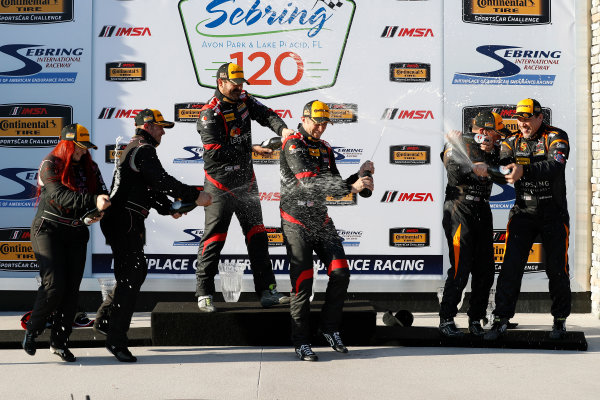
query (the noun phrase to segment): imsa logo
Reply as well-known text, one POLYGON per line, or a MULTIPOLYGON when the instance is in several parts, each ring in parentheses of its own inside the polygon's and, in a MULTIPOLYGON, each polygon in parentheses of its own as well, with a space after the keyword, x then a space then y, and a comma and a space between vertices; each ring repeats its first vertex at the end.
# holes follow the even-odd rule
POLYGON ((432 111, 428 110, 402 110, 398 108, 386 108, 383 113, 381 119, 389 120, 398 119, 412 119, 416 120, 427 119, 435 119, 432 111))
POLYGON ((30 239, 30 228, 26 227, 19 227, 15 228, 0 228, 0 270, 19 271, 35 271, 39 268, 34 255, 30 239))
POLYGON ((283 231, 281 227, 265 227, 265 230, 267 234, 268 240, 268 245, 272 247, 277 247, 284 246, 285 244, 284 236, 283 235, 283 231))
POLYGON ((357 104, 345 103, 328 103, 330 110, 330 118, 331 122, 336 123, 353 123, 357 122, 358 117, 357 113, 358 109, 357 104))
POLYGON ((141 62, 111 62, 106 64, 106 68, 105 75, 106 81, 146 81, 146 64, 141 62))
POLYGON ((68 22, 73 20, 73 0, 40 0, 36 1, 12 0, 2 0, 0 3, 0 23, 17 24, 38 24, 68 22))
POLYGON ((261 192, 260 191, 259 196, 260 201, 275 201, 279 202, 280 200, 280 192, 261 192))
POLYGON ((29 103, 27 104, 4 104, 0 105, 0 147, 28 148, 35 147, 54 147, 59 141, 62 128, 72 122, 72 107, 67 105, 46 104, 38 103, 29 103))
POLYGON ((430 146, 422 145, 395 145, 390 147, 390 163, 398 165, 419 165, 430 164, 431 153, 430 146))
POLYGON ((430 82, 430 64, 422 63, 392 63, 390 66, 390 73, 389 80, 395 82, 430 82))
MULTIPOLYGON (((544 258, 544 252, 541 237, 539 234, 534 240, 532 247, 529 251, 529 255, 525 267, 525 273, 532 273, 543 272, 545 271, 544 258)), ((493 242, 494 250, 495 270, 497 274, 500 271, 504 258, 506 246, 506 230, 494 230, 494 235, 493 242)))
POLYGON ((400 202, 421 202, 434 201, 431 193, 401 193, 397 191, 385 191, 380 201, 385 203, 400 202))
POLYGON ((118 27, 110 25, 105 25, 101 30, 98 37, 109 37, 130 36, 134 37, 139 36, 151 36, 150 28, 146 27, 118 27))
POLYGON ((114 107, 104 107, 98 116, 98 119, 129 118, 134 118, 138 113, 142 111, 142 109, 118 109, 114 107))
POLYGON ((550 5, 550 0, 463 0, 463 21, 467 23, 472 23, 496 25, 524 25, 547 24, 551 22, 550 5))
POLYGON ((389 231, 389 246, 394 247, 425 247, 430 245, 430 231, 428 228, 414 227, 405 227, 401 228, 391 228, 389 231))
POLYGON ((410 28, 395 26, 386 26, 383 31, 381 35, 382 38, 403 37, 434 37, 433 29, 427 28, 410 28))
POLYGON ((337 198, 335 198, 331 196, 327 196, 326 198, 325 205, 330 206, 345 206, 356 205, 357 203, 357 197, 355 193, 349 193, 349 194, 343 197, 337 198))
POLYGON ((272 153, 266 154, 259 154, 253 151, 252 154, 252 159, 254 164, 278 164, 280 161, 280 156, 281 150, 275 149, 272 153))
POLYGON ((201 109, 204 107, 205 103, 199 102, 192 102, 190 103, 178 103, 174 105, 174 110, 175 122, 194 123, 198 120, 201 109))

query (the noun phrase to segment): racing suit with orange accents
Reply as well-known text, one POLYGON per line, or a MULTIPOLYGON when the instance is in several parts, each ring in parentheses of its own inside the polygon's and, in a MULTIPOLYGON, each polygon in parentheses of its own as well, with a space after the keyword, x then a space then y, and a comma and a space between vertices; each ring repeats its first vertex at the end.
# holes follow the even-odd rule
POLYGON ((280 212, 287 253, 290 263, 290 275, 292 290, 290 309, 292 320, 292 340, 295 347, 310 343, 309 313, 313 279, 313 250, 327 269, 329 280, 321 313, 321 330, 326 333, 339 331, 341 321, 343 304, 346 297, 350 274, 342 242, 332 221, 328 216, 325 202, 327 196, 341 197, 351 193, 351 185, 359 178, 357 173, 343 181, 335 164, 335 156, 332 149, 327 142, 310 137, 300 125, 299 132, 285 139, 280 161, 281 179, 281 195, 280 212))
POLYGON ((197 285, 196 296, 214 295, 215 291, 214 278, 217 273, 220 254, 224 246, 227 233, 233 214, 237 217, 245 236, 256 292, 259 296, 263 290, 269 289, 269 285, 276 284, 268 252, 268 238, 263 222, 259 195, 253 167, 252 154, 251 120, 269 128, 280 136, 283 129, 287 127, 283 120, 272 110, 259 102, 243 90, 238 101, 234 103, 225 101, 224 95, 217 90, 215 94, 201 111, 197 124, 197 130, 201 136, 204 149, 203 153, 205 174, 204 190, 212 195, 213 200, 211 205, 205 207, 205 230, 198 251, 197 285))
POLYGON ((442 222, 449 249, 450 266, 445 284, 439 315, 444 319, 451 319, 456 316, 463 292, 471 274, 471 296, 467 314, 471 320, 480 320, 485 317, 490 291, 494 281, 493 221, 489 203, 492 186, 492 179, 479 177, 472 172, 472 162, 484 162, 490 165, 496 164, 498 160, 498 145, 488 154, 479 149, 479 144, 465 144, 466 148, 471 150, 463 153, 454 149, 451 144, 447 144, 441 156, 447 171, 447 181, 442 222))
POLYGON ((500 163, 505 164, 514 162, 523 166, 523 176, 515 184, 516 197, 515 204, 509 215, 505 255, 501 270, 497 281, 495 316, 501 318, 512 318, 514 314, 526 263, 536 236, 541 235, 543 243, 545 268, 549 281, 549 290, 552 301, 551 314, 556 318, 566 318, 571 312, 571 296, 568 259, 569 216, 567 208, 565 177, 565 168, 569 152, 569 142, 566 132, 543 123, 538 130, 531 138, 527 139, 520 133, 514 135, 503 141, 500 156, 500 163))

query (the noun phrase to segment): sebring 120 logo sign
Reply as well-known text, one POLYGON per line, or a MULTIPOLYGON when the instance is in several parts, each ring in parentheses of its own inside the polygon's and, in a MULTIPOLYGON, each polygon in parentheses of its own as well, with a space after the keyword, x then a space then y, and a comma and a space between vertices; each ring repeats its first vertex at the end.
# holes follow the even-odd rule
POLYGON ((255 97, 272 98, 329 87, 335 84, 355 11, 355 2, 351 0, 330 1, 322 0, 259 0, 245 1, 223 0, 179 0, 179 10, 198 83, 201 87, 216 88, 216 71, 222 63, 233 62, 241 66, 251 86, 247 88, 255 97))

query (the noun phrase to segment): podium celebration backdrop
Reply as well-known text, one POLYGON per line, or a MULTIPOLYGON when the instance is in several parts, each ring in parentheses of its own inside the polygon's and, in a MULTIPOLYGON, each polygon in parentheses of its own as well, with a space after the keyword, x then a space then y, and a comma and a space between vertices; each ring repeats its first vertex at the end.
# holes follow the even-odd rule
MULTIPOLYGON (((157 152, 166 170, 187 184, 203 185, 203 146, 194 125, 199 109, 214 93, 216 68, 224 62, 240 63, 250 84, 244 88, 278 113, 291 129, 299 123, 303 104, 315 98, 330 104, 334 123, 322 137, 333 146, 342 176, 353 174, 365 160, 374 160, 376 189, 370 199, 357 196, 330 200, 329 212, 343 240, 353 276, 351 291, 414 291, 416 281, 440 279, 448 267, 447 252, 441 221, 446 174, 439 156, 448 129, 462 129, 481 108, 493 108, 504 117, 509 130, 517 130, 513 107, 522 98, 533 97, 541 102, 549 122, 567 131, 571 140, 571 154, 567 169, 567 184, 571 216, 575 216, 575 160, 577 156, 575 109, 575 0, 461 0, 339 0, 101 0, 1 0, 0 9, 0 279, 33 276, 37 268, 29 240, 29 227, 35 211, 34 193, 39 162, 57 142, 61 127, 75 121, 89 128, 98 150, 92 152, 108 185, 111 181, 115 158, 134 133, 134 116, 143 108, 156 108, 177 125, 166 134, 157 152)), ((177 220, 152 212, 147 221, 147 255, 150 278, 194 278, 197 248, 203 233, 204 211, 200 208, 177 220)), ((279 153, 269 157, 254 156, 265 225, 269 233, 270 251, 278 280, 286 283, 288 268, 279 215, 279 153)), ((506 222, 515 197, 512 185, 494 185, 491 202, 494 214, 497 268, 502 261, 506 222)), ((98 225, 93 226, 86 278, 110 275, 112 256, 98 225)), ((221 259, 248 262, 241 227, 233 221, 221 259)), ((546 280, 540 243, 533 246, 522 290, 530 292, 532 281, 546 280)), ((254 122, 253 139, 257 144, 274 134, 254 122)), ((570 246, 571 261, 576 244, 570 246)))

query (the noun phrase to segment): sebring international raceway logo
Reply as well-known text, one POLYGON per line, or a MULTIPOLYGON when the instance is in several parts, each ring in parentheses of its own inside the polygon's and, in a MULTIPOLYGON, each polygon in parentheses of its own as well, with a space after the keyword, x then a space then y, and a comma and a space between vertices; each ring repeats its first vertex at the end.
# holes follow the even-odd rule
POLYGON ((359 164, 364 150, 361 148, 347 148, 338 146, 334 146, 332 149, 335 156, 335 160, 336 164, 351 164, 355 165, 359 164))
POLYGON ((37 187, 37 182, 38 170, 30 168, 16 168, 8 168, 0 169, 0 208, 25 207, 34 207, 36 200, 35 196, 37 187))
POLYGON ((251 85, 248 90, 258 98, 271 98, 335 86, 356 7, 354 0, 329 1, 325 0, 258 0, 250 2, 227 0, 180 0, 178 7, 197 81, 200 86, 215 89, 217 68, 224 62, 234 62, 243 68, 245 77, 251 85))
POLYGON ((189 229, 184 229, 183 232, 189 236, 188 240, 177 240, 173 242, 173 246, 199 246, 202 237, 204 233, 204 229, 193 228, 189 229))
POLYGON ((561 50, 543 49, 530 49, 517 46, 491 45, 484 45, 474 49, 482 55, 490 58, 501 64, 501 68, 485 72, 461 72, 455 73, 452 83, 456 85, 511 85, 534 86, 552 86, 556 77, 552 72, 560 62, 561 56, 561 50))
POLYGON ((202 146, 184 146, 182 149, 190 153, 188 157, 179 157, 174 159, 173 162, 175 164, 181 164, 200 163, 204 163, 203 157, 204 149, 202 146))
POLYGON ((53 47, 37 44, 5 44, 0 47, 0 84, 34 84, 57 83, 75 83, 78 73, 72 70, 78 66, 84 53, 83 48, 73 48, 53 47))

